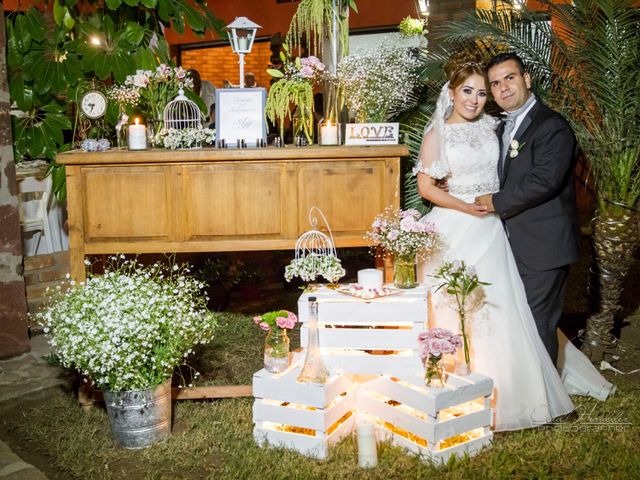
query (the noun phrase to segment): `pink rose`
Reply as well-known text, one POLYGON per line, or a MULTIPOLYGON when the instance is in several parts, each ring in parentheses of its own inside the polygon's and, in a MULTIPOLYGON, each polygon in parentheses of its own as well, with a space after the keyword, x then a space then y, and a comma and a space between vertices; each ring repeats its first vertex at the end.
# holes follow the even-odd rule
POLYGON ((253 320, 256 325, 259 325, 262 320, 263 319, 259 316, 255 316, 254 315, 253 320))
POLYGON ((260 328, 266 331, 270 331, 271 329, 269 325, 265 322, 260 322, 259 325, 260 328))

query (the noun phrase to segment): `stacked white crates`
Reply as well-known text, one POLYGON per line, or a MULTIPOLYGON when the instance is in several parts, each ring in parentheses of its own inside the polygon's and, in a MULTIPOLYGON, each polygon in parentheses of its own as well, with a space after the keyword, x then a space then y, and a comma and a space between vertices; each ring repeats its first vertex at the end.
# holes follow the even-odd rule
POLYGON ((301 347, 306 348, 308 340, 308 296, 316 296, 318 303, 318 328, 320 348, 324 363, 331 372, 331 379, 324 385, 297 383, 296 379, 304 357, 304 352, 298 354, 286 372, 273 375, 262 370, 254 375, 254 436, 259 443, 284 446, 317 458, 326 458, 329 446, 351 432, 357 416, 365 415, 376 423, 379 438, 388 438, 394 444, 431 459, 445 461, 453 454, 472 454, 491 442, 492 434, 489 428, 492 418, 492 411, 489 404, 492 387, 491 379, 475 373, 465 377, 451 375, 443 388, 429 388, 424 385, 424 367, 419 357, 417 336, 427 328, 428 308, 426 287, 403 291, 399 294, 367 301, 322 287, 299 298, 298 307, 301 325, 301 347))

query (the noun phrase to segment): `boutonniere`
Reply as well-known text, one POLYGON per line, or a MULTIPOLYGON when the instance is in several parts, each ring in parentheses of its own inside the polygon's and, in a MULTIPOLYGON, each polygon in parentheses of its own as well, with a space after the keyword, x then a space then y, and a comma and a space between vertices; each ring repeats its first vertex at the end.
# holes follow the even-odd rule
POLYGON ((520 144, 517 140, 515 140, 515 139, 511 141, 510 146, 509 157, 513 159, 514 158, 518 155, 520 150, 524 147, 525 143, 520 144))

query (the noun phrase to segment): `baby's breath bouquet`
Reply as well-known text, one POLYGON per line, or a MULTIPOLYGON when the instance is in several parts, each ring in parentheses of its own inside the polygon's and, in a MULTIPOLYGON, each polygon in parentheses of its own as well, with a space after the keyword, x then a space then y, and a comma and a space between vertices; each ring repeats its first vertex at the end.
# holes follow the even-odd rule
POLYGON ((384 45, 370 53, 349 55, 339 63, 337 72, 339 87, 349 109, 355 112, 357 122, 361 123, 370 122, 383 122, 387 120, 390 113, 407 105, 411 93, 417 85, 418 78, 415 72, 417 61, 409 49, 388 45, 384 45))
POLYGON ((403 256, 407 255, 415 257, 416 254, 423 255, 431 251, 438 246, 438 238, 437 231, 433 223, 420 219, 421 215, 416 209, 398 210, 388 207, 383 213, 377 216, 372 224, 371 230, 367 233, 367 237, 386 251, 397 256, 403 256))
POLYGON ((332 254, 307 253, 309 254, 293 259, 289 265, 285 267, 285 280, 290 281, 296 276, 307 282, 314 281, 317 277, 321 276, 331 283, 334 283, 346 274, 339 258, 332 254))
POLYGON ((203 144, 210 145, 214 143, 215 139, 215 130, 207 128, 199 128, 169 129, 163 128, 156 134, 155 141, 158 145, 162 144, 166 148, 175 150, 180 149, 201 148, 203 144))
POLYGON ((64 366, 76 369, 91 380, 97 387, 109 391, 140 390, 154 387, 171 378, 175 368, 183 364, 195 345, 212 341, 216 321, 214 315, 205 309, 206 299, 200 292, 204 284, 190 276, 188 266, 175 264, 167 267, 159 263, 144 267, 135 260, 127 260, 122 257, 112 257, 103 275, 89 275, 87 281, 79 284, 69 280, 68 289, 58 287, 47 295, 47 306, 35 317, 42 323, 49 342, 64 366))

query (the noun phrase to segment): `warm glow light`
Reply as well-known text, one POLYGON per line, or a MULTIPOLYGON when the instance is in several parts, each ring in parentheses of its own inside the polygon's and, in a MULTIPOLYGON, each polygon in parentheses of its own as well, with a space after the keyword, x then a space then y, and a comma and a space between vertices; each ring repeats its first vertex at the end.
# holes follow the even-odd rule
POLYGON ((95 36, 91 36, 89 40, 91 44, 96 45, 94 46, 99 46, 101 43, 101 41, 99 37, 95 36))

